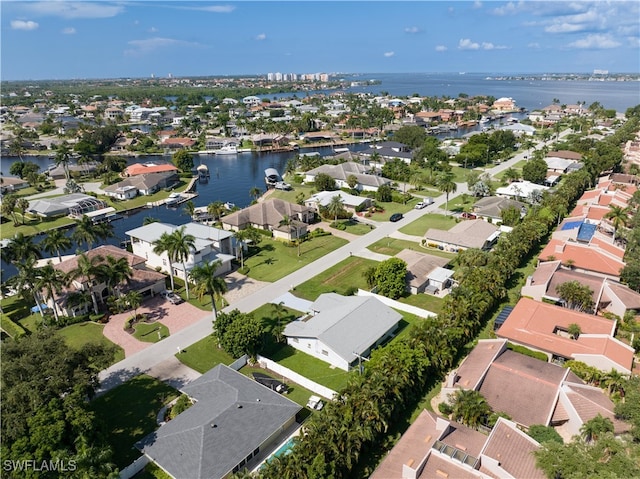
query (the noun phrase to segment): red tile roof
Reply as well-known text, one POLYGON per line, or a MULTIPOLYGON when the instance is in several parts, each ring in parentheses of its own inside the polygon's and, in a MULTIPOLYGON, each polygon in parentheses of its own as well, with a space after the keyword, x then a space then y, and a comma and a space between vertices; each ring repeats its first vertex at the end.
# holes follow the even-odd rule
POLYGON ((126 168, 125 173, 129 176, 134 176, 142 174, 154 173, 163 172, 170 172, 175 171, 176 173, 178 169, 174 165, 166 164, 148 164, 136 163, 126 168))
POLYGON ((567 358, 574 358, 582 361, 586 358, 593 358, 602 357, 615 364, 619 365, 621 371, 632 369, 634 354, 633 349, 612 337, 616 322, 598 316, 581 313, 575 311, 526 298, 521 298, 517 305, 504 323, 496 333, 498 337, 502 337, 526 346, 567 358), (569 325, 575 323, 581 327, 581 335, 575 340, 570 338, 566 335, 559 335, 558 331, 567 330, 569 325))
POLYGON ((619 277, 621 269, 625 266, 624 262, 619 259, 610 253, 610 248, 598 247, 602 244, 593 242, 589 245, 575 243, 565 242, 555 239, 551 239, 547 245, 542 251, 538 257, 540 261, 556 260, 561 260, 565 265, 568 260, 572 260, 575 267, 577 268, 600 273, 615 277, 619 277))

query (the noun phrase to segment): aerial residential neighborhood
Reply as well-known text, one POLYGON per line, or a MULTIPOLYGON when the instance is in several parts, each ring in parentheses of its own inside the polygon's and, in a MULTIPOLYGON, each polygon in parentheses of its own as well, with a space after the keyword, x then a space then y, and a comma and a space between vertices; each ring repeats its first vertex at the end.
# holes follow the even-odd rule
MULTIPOLYGON (((640 114, 637 107, 613 114, 599 105, 569 104, 525 112, 511 96, 461 96, 453 98, 345 93, 330 75, 321 80, 329 92, 269 100, 266 80, 228 80, 220 98, 174 104, 149 92, 144 98, 96 94, 88 83, 81 94, 68 94, 51 85, 18 85, 2 107, 2 149, 13 160, 2 176, 2 337, 3 443, 11 460, 36 450, 26 438, 46 436, 57 414, 79 414, 64 433, 43 446, 42 460, 53 460, 59 448, 72 466, 94 477, 152 478, 327 477, 417 478, 568 477, 580 448, 592 455, 607 446, 632 476, 640 471, 630 451, 638 450, 640 293, 638 235, 640 114), (105 457, 99 465, 87 466, 71 435, 105 457)), ((175 79, 154 85, 190 92, 194 83, 175 79)))

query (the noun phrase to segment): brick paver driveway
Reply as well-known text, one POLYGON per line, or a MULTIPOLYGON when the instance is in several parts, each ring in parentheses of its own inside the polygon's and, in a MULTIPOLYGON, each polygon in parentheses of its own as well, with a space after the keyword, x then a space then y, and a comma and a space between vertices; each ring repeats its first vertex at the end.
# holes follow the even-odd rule
MULTIPOLYGON (((179 305, 173 305, 159 295, 146 301, 137 309, 138 314, 146 314, 148 319, 154 319, 168 327, 170 334, 174 334, 184 328, 196 323, 204 317, 213 313, 201 310, 190 304, 185 302, 179 305)), ((123 329, 126 319, 132 316, 132 311, 111 316, 103 331, 104 336, 124 349, 125 357, 132 355, 154 344, 138 340, 123 329)))

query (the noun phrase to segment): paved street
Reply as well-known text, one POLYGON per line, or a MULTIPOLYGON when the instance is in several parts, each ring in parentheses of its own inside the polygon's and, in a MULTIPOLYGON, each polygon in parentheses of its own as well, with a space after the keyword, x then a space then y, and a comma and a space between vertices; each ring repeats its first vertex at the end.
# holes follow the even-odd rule
MULTIPOLYGON (((422 210, 412 210, 406 213, 402 220, 394 223, 388 222, 378 223, 377 227, 365 235, 356 237, 346 245, 326 255, 314 262, 273 283, 269 283, 257 289, 251 294, 239 298, 223 310, 227 312, 236 308, 243 312, 250 312, 265 304, 273 301, 286 293, 296 286, 308 280, 350 256, 364 250, 372 243, 391 235, 403 226, 410 223, 426 213, 441 212, 438 205, 445 203, 445 195, 434 198, 435 202, 422 210)), ((190 326, 151 346, 128 357, 100 373, 101 387, 100 392, 104 392, 141 373, 149 373, 153 367, 173 357, 176 353, 210 334, 212 330, 212 318, 210 313, 190 326)), ((513 158, 498 165, 488 171, 492 176, 503 171, 524 159, 526 152, 517 155, 513 158)), ((457 184, 457 192, 450 197, 469 192, 466 182, 457 184)))

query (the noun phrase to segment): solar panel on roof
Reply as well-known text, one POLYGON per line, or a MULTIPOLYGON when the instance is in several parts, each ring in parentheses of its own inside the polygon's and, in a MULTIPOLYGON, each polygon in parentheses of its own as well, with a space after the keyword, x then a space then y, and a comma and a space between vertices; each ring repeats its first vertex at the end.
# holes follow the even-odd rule
POLYGON ((501 326, 506 320, 512 311, 514 307, 508 305, 503 308, 498 315, 495 320, 494 325, 494 330, 501 326))

